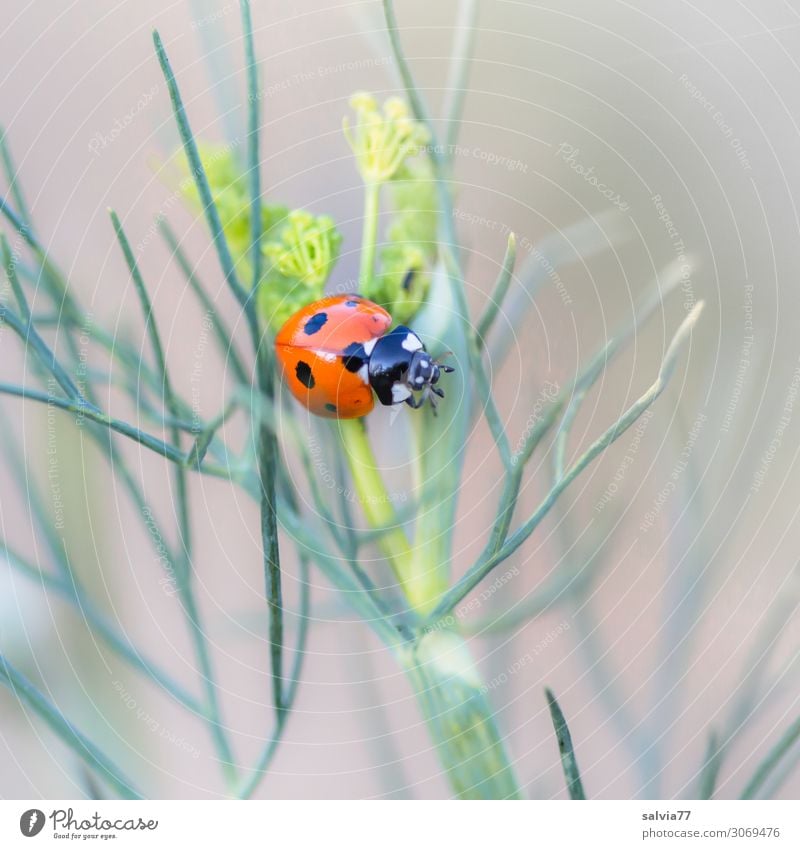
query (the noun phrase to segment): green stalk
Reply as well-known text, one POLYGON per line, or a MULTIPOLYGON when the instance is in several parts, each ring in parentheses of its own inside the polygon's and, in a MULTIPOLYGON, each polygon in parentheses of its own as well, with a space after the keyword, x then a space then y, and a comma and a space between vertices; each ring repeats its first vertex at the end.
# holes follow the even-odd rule
MULTIPOLYGON (((359 500, 371 529, 389 528, 378 540, 379 548, 389 561, 400 585, 412 609, 422 614, 428 613, 445 587, 441 581, 441 569, 428 567, 426 558, 415 557, 405 532, 398 524, 391 498, 387 492, 373 453, 364 422, 360 420, 341 420, 339 431, 359 500)), ((365 184, 363 231, 360 258, 359 289, 365 296, 370 297, 374 278, 381 182, 369 179, 365 184)))
POLYGON ((501 737, 495 724, 491 707, 465 641, 453 631, 441 630, 424 635, 406 661, 406 671, 416 691, 419 703, 456 798, 490 800, 522 798, 501 737))
POLYGON ((371 293, 374 273, 378 226, 380 183, 373 181, 365 183, 364 218, 360 262, 359 285, 360 291, 369 297, 371 293))
POLYGON ((384 533, 376 539, 378 546, 389 562, 411 607, 421 613, 427 613, 438 596, 438 591, 434 593, 424 575, 415 573, 413 553, 405 532, 398 524, 391 497, 387 491, 376 461, 363 419, 352 419, 339 421, 339 433, 360 504, 370 528, 385 528, 384 533))
MULTIPOLYGON (((517 799, 521 796, 493 717, 493 712, 464 639, 452 631, 440 630, 422 635, 412 648, 400 652, 404 668, 416 693, 420 706, 455 795, 464 799, 517 799)), ((397 525, 391 500, 378 470, 363 420, 341 420, 339 430, 357 493, 370 526, 390 528, 378 540, 378 545, 389 561, 412 608, 424 615, 432 609, 443 590, 441 570, 424 568, 425 558, 414 557, 404 531, 397 525)))

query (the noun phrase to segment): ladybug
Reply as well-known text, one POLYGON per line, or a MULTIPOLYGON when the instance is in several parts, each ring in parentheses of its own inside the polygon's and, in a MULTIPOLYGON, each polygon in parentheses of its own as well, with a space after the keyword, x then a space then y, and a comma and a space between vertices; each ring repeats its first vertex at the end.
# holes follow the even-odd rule
POLYGON ((385 406, 405 403, 417 410, 429 400, 435 412, 435 397, 444 398, 444 392, 436 385, 442 372, 452 372, 453 368, 432 360, 419 336, 407 327, 400 325, 389 330, 393 319, 385 309, 357 294, 328 296, 306 306, 289 318, 275 337, 276 353, 287 385, 292 393, 310 412, 322 417, 346 419, 364 417, 374 408, 374 395, 385 406))

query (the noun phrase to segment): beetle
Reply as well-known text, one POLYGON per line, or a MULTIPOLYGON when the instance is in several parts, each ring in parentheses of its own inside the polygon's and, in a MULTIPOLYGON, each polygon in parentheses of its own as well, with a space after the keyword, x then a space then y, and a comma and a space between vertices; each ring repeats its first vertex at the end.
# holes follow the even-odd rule
POLYGON ((429 401, 435 412, 437 398, 444 398, 444 392, 437 384, 442 373, 453 372, 453 368, 432 358, 417 334, 406 326, 398 325, 391 329, 392 317, 384 308, 357 294, 332 295, 307 305, 290 317, 277 333, 275 340, 276 353, 286 384, 295 398, 316 416, 342 419, 363 417, 373 409, 375 396, 385 406, 405 403, 416 410, 429 401))

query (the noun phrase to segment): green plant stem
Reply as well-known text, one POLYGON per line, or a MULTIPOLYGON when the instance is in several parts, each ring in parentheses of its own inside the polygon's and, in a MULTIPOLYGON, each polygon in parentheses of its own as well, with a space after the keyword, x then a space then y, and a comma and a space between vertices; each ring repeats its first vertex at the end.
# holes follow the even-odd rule
POLYGON ((384 528, 385 532, 377 540, 378 546, 389 562, 408 602, 415 611, 422 613, 427 612, 438 595, 440 587, 433 575, 415 570, 415 559, 405 532, 397 523, 392 498, 387 491, 376 461, 363 419, 341 420, 338 424, 342 450, 346 456, 358 498, 370 528, 384 528))
POLYGON ((520 799, 521 794, 494 720, 492 708, 464 640, 452 631, 442 630, 422 635, 414 651, 408 652, 404 664, 455 795, 460 799, 520 799))
MULTIPOLYGON (((378 539, 379 548, 390 563, 401 588, 412 608, 420 612, 428 610, 441 590, 437 581, 431 579, 432 572, 425 568, 416 568, 420 558, 415 558, 405 532, 397 523, 394 507, 376 463, 363 420, 341 420, 339 430, 343 449, 347 457, 355 487, 365 516, 371 528, 383 527, 389 530, 378 539)), ((381 183, 373 180, 365 183, 363 228, 360 258, 359 290, 367 297, 371 296, 374 279, 381 183)))
MULTIPOLYGON (((518 786, 510 769, 485 696, 479 688, 477 674, 469 673, 467 680, 467 689, 462 705, 475 707, 477 719, 447 723, 443 726, 430 719, 430 697, 425 693, 442 693, 445 701, 455 692, 465 692, 449 686, 443 690, 437 687, 426 690, 424 676, 418 694, 423 711, 429 718, 429 725, 456 794, 461 797, 474 793, 480 798, 519 798, 518 786), (478 771, 478 784, 470 776, 470 770, 478 771), (480 742, 475 739, 483 734, 488 738, 480 742)), ((431 138, 431 156, 439 205, 439 246, 454 302, 454 308, 462 323, 461 332, 466 341, 466 352, 472 374, 476 376, 481 401, 494 436, 500 437, 502 424, 494 403, 479 348, 471 342, 472 334, 463 276, 458 254, 451 192, 446 182, 447 160, 439 151, 435 133, 402 50, 393 3, 389 0, 383 0, 384 13, 393 53, 415 116, 428 128, 431 138)), ((435 621, 435 612, 444 608, 448 593, 444 592, 439 600, 433 599, 434 610, 427 621, 435 621)), ((461 670, 473 667, 467 646, 463 644, 461 670)), ((507 439, 499 438, 497 443, 505 464, 508 459, 507 439)), ((447 631, 434 631, 423 638, 421 647, 432 638, 442 637, 447 631)), ((434 715, 448 716, 447 712, 434 708, 434 715)))
POLYGON ((511 608, 500 613, 465 619, 459 622, 459 631, 468 636, 486 636, 490 634, 508 634, 516 632, 536 618, 585 590, 594 577, 593 563, 587 563, 579 571, 562 569, 554 570, 551 577, 545 581, 528 597, 518 602, 511 608))
POLYGON ((331 553, 320 546, 320 542, 301 515, 292 506, 279 498, 279 505, 281 512, 281 523, 288 533, 296 542, 299 550, 304 551, 312 558, 324 576, 328 579, 348 605, 362 618, 382 641, 389 648, 398 656, 414 638, 403 617, 392 617, 376 600, 373 594, 365 591, 351 571, 342 568, 341 557, 331 553))
MULTIPOLYGON (((430 155, 434 171, 436 189, 439 200, 439 246, 465 336, 472 341, 473 337, 465 291, 464 277, 457 248, 458 244, 454 221, 452 196, 447 179, 447 161, 437 140, 433 125, 413 78, 412 72, 402 49, 394 7, 392 0, 383 0, 384 13, 394 56, 416 119, 426 126, 431 136, 430 155)), ((507 474, 506 485, 506 494, 514 493, 512 458, 507 436, 493 398, 491 387, 483 362, 481 345, 469 342, 466 347, 471 372, 474 377, 480 403, 507 474)), ((510 238, 499 282, 501 288, 508 285, 503 281, 508 271, 509 281, 515 259, 516 241, 510 238)), ((506 512, 510 523, 512 509, 506 512)), ((436 608, 444 606, 443 600, 436 608)))
POLYGON ((91 741, 70 722, 62 714, 25 676, 9 663, 5 656, 0 655, 0 682, 5 683, 18 699, 40 717, 69 748, 73 750, 86 764, 112 786, 122 799, 141 799, 142 797, 132 784, 115 764, 91 741))
POLYGON ((373 289, 378 226, 380 194, 381 184, 374 181, 365 183, 363 232, 360 256, 359 289, 367 298, 371 296, 373 289))

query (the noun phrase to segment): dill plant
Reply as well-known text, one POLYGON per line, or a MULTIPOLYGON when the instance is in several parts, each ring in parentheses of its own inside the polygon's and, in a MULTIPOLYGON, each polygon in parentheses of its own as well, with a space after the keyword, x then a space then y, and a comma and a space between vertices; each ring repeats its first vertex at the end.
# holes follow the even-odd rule
MULTIPOLYGON (((12 192, 0 205, 10 236, 2 236, 2 261, 11 296, 0 305, 1 323, 21 339, 35 375, 47 389, 3 383, 0 392, 67 412, 110 461, 170 569, 200 674, 197 688, 186 689, 157 659, 148 657, 96 607, 55 537, 48 516, 32 502, 34 519, 48 549, 48 569, 2 542, 8 564, 49 592, 70 602, 106 646, 207 725, 229 796, 253 796, 280 744, 300 685, 311 603, 304 579, 297 644, 285 645, 281 556, 293 548, 304 573, 316 568, 383 642, 412 684, 455 797, 519 799, 524 795, 469 645, 470 627, 454 615, 459 605, 530 537, 579 474, 643 415, 663 392, 703 306, 698 303, 679 325, 651 387, 568 464, 570 429, 585 397, 609 363, 659 304, 668 286, 644 298, 633 322, 620 328, 567 385, 542 396, 541 414, 512 449, 486 370, 487 346, 497 367, 503 356, 502 345, 492 348, 493 328, 516 272, 516 240, 511 235, 495 286, 480 316, 470 316, 453 213, 452 163, 446 152, 456 141, 473 33, 475 4, 466 0, 451 68, 445 138, 438 139, 403 52, 392 2, 384 0, 386 27, 405 90, 381 104, 365 92, 355 94, 343 127, 365 189, 358 289, 434 344, 434 356, 450 350, 458 367, 437 418, 426 408, 412 417, 408 459, 413 469, 418 499, 405 511, 392 503, 366 420, 335 422, 312 435, 329 461, 345 456, 365 528, 348 517, 349 505, 321 492, 311 455, 307 420, 278 393, 271 336, 292 312, 321 296, 334 277, 342 239, 334 220, 264 196, 259 158, 260 84, 248 2, 241 3, 248 94, 247 150, 244 158, 196 139, 163 43, 156 32, 154 48, 168 88, 181 141, 181 187, 186 203, 206 222, 222 275, 241 312, 249 346, 247 355, 217 313, 177 235, 164 219, 158 225, 186 282, 206 310, 215 339, 236 381, 229 402, 214 419, 200 422, 170 374, 147 286, 118 215, 112 211, 111 222, 144 315, 149 353, 96 327, 92 335, 130 380, 126 385, 152 430, 109 416, 100 403, 104 375, 89 371, 87 380, 75 380, 82 361, 77 339, 88 320, 67 279, 46 252, 31 219, 3 136, 3 159, 12 192), (260 503, 266 607, 268 611, 273 720, 260 753, 253 764, 236 763, 223 717, 224 710, 196 595, 188 489, 195 475, 216 476, 260 503), (492 531, 472 564, 452 563, 452 535, 469 432, 475 416, 485 416, 505 473, 492 531), (171 463, 178 503, 176 543, 169 545, 164 521, 147 510, 143 492, 118 445, 129 439, 171 463), (552 439, 552 479, 546 496, 530 515, 518 518, 516 507, 528 463, 545 438, 552 439), (223 424, 234 414, 247 418, 254 452, 239 453, 221 437, 223 424), (374 545, 393 571, 395 587, 379 589, 364 565, 364 550, 374 545), (300 459, 314 508, 306 509, 284 463, 288 452, 300 459), (32 290, 58 314, 59 354, 47 339, 53 325, 28 306, 32 290), (383 233, 377 226, 381 209, 391 211, 383 233)), ((77 754, 110 791, 127 799, 147 794, 8 660, 1 658, 0 679, 77 754)), ((567 721, 553 693, 546 691, 570 797, 586 797, 567 721)), ((576 575, 566 575, 490 626, 506 629, 538 614, 576 575)), ((771 751, 746 790, 753 796, 786 748, 771 751)), ((706 780, 712 786, 722 749, 711 747, 706 780)), ((24 467, 16 468, 20 487, 29 487, 24 467)))

